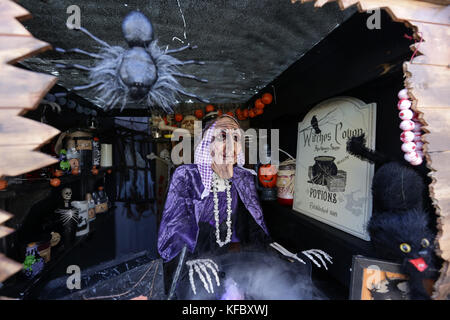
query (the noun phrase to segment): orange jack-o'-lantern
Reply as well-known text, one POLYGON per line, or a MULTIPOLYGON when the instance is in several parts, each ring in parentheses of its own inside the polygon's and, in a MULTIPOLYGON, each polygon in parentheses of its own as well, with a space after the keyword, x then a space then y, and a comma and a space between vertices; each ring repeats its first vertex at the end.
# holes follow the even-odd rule
POLYGON ((50 182, 51 186, 56 187, 58 187, 61 183, 60 179, 56 178, 54 178, 50 180, 50 182))
POLYGON ((97 166, 94 166, 91 171, 93 175, 98 175, 99 171, 96 167, 97 166))
POLYGON ((214 106, 210 104, 211 105, 207 105, 205 109, 207 113, 215 111, 214 110, 214 106))
POLYGON ((262 109, 255 108, 254 111, 256 116, 263 114, 264 110, 262 109))
POLYGON ((224 113, 223 112, 222 110, 218 110, 218 116, 220 116, 224 113))
POLYGON ((273 165, 269 164, 265 164, 260 166, 258 174, 259 181, 263 187, 268 188, 272 188, 276 186, 277 176, 277 168, 273 165))
POLYGON ((249 112, 249 116, 250 118, 254 118, 256 115, 253 109, 252 108, 249 112))
POLYGON ((259 109, 263 109, 264 108, 264 104, 261 99, 257 99, 254 104, 255 108, 259 109))
POLYGON ((264 93, 266 94, 263 94, 261 100, 263 104, 267 104, 266 105, 271 103, 273 99, 272 94, 268 93, 264 93))
POLYGON ((248 118, 249 114, 249 110, 248 109, 244 109, 242 113, 244 118, 244 119, 248 118))
POLYGON ((183 115, 181 114, 176 114, 174 118, 176 122, 181 122, 183 119, 183 115))
POLYGON ((202 110, 201 109, 196 109, 194 115, 198 118, 196 119, 200 119, 203 118, 204 114, 202 110))
POLYGON ((226 114, 232 117, 234 117, 234 113, 231 111, 227 112, 226 114))

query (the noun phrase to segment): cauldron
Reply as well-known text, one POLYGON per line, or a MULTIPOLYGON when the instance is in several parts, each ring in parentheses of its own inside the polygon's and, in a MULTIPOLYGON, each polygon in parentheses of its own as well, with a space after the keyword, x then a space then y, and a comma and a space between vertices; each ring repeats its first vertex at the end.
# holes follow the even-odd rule
POLYGON ((311 169, 309 177, 313 183, 322 185, 326 185, 326 177, 331 176, 336 176, 338 169, 335 163, 334 164, 335 157, 329 156, 318 156, 314 158, 315 162, 311 169))

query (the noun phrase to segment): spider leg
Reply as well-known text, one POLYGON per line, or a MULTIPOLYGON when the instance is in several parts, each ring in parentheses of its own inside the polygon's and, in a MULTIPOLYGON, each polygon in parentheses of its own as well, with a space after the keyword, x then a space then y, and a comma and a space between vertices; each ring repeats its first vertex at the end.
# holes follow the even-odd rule
POLYGON ((200 101, 201 102, 206 103, 210 103, 209 100, 202 98, 194 94, 186 92, 186 91, 179 89, 178 92, 186 96, 194 98, 200 101))
POLYGON ((54 65, 56 66, 54 67, 65 69, 73 69, 71 68, 87 71, 91 71, 91 68, 78 64, 72 64, 58 63, 54 65))
MULTIPOLYGON (((120 96, 115 96, 117 97, 113 97, 108 103, 106 108, 104 109, 106 110, 110 110, 114 109, 115 105, 119 102, 120 98, 120 96)), ((123 105, 120 110, 122 113, 122 111, 124 107, 123 105)))
POLYGON ((189 44, 188 45, 181 47, 177 49, 168 50, 164 53, 169 54, 180 52, 183 51, 187 49, 195 49, 199 47, 197 46, 193 46, 189 44))
POLYGON ((84 90, 97 86, 101 84, 101 82, 93 82, 95 83, 91 83, 86 85, 73 87, 72 90, 75 91, 80 91, 84 90))
POLYGON ((109 48, 110 46, 109 44, 102 40, 98 38, 92 34, 86 29, 82 27, 78 28, 80 29, 76 29, 74 30, 78 30, 84 33, 97 42, 103 45, 104 46, 109 48))
POLYGON ((181 61, 178 63, 172 65, 187 65, 192 64, 203 65, 206 63, 203 61, 192 60, 189 60, 185 61, 181 61))
POLYGON ((93 53, 88 52, 78 48, 66 49, 55 47, 55 51, 62 53, 77 53, 86 55, 91 57, 100 59, 102 58, 100 55, 93 53))
POLYGON ((184 78, 196 80, 200 82, 207 83, 208 81, 209 80, 198 78, 195 76, 187 74, 175 73, 173 73, 173 76, 182 77, 184 78))

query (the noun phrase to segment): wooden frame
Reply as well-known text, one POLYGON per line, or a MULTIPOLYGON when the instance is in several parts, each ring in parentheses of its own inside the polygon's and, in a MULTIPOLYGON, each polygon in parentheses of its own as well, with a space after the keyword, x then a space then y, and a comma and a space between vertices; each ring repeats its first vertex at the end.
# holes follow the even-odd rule
POLYGON ((450 69, 450 46, 448 41, 450 34, 450 0, 310 0, 291 0, 292 3, 299 2, 303 3, 315 1, 314 7, 321 7, 330 2, 337 2, 342 10, 356 4, 360 12, 382 8, 388 12, 394 21, 403 23, 414 30, 414 37, 418 42, 411 46, 411 50, 417 50, 421 55, 416 56, 412 61, 404 62, 405 85, 413 102, 413 110, 417 112, 425 133, 422 139, 424 143, 424 152, 432 181, 429 187, 431 197, 438 216, 437 254, 445 261, 440 272, 440 277, 434 286, 433 299, 450 299, 450 169, 449 165, 450 161, 450 69))
MULTIPOLYGON (((450 171, 448 164, 450 160, 450 91, 448 87, 450 78, 449 63, 450 8, 448 0, 301 0, 290 0, 294 3, 315 1, 315 6, 320 7, 332 1, 337 1, 342 10, 354 5, 362 12, 379 8, 383 8, 390 14, 394 21, 401 22, 414 29, 416 39, 422 38, 424 42, 412 46, 413 50, 417 49, 422 55, 416 57, 410 62, 404 62, 405 84, 413 101, 413 109, 418 112, 426 133, 423 138, 425 144, 424 149, 433 182, 429 186, 432 199, 438 215, 438 222, 437 253, 445 260, 439 280, 435 283, 433 299, 448 299, 450 295, 450 171)), ((42 98, 58 79, 52 76, 23 70, 10 65, 27 57, 49 49, 50 45, 34 38, 18 21, 32 17, 29 12, 10 0, 0 0, 0 153, 0 177, 6 175, 18 175, 58 162, 54 158, 35 151, 60 132, 52 127, 19 117, 26 112, 37 107, 42 98)), ((11 261, 2 256, 0 266, 0 282, 22 268, 20 264, 11 261)), ((12 216, 0 211, 0 225, 12 216)), ((2 226, 2 234, 8 234, 13 231, 2 226)))
MULTIPOLYGON (((380 300, 373 297, 373 293, 371 291, 380 285, 384 281, 391 279, 401 281, 407 281, 407 276, 402 273, 400 264, 362 256, 360 255, 355 255, 352 260, 352 278, 350 288, 350 300, 380 300)), ((389 294, 389 299, 404 300, 408 300, 409 298, 406 293, 404 294, 400 289, 389 294)), ((379 295, 381 299, 387 299, 383 295, 379 295)))
MULTIPOLYGON (((49 126, 20 116, 28 111, 36 108, 39 104, 43 97, 56 82, 57 78, 49 75, 37 73, 16 68, 12 64, 43 51, 50 49, 50 45, 34 38, 18 20, 22 21, 31 17, 29 12, 10 0, 0 0, 0 147, 0 178, 5 175, 14 176, 35 170, 56 163, 57 159, 35 151, 60 132, 56 129, 49 126)), ((13 261, 0 254, 0 283, 15 273, 22 269, 22 264, 13 261)), ((10 219, 12 215, 0 210, 0 238, 11 234, 14 230, 1 224, 10 219)))

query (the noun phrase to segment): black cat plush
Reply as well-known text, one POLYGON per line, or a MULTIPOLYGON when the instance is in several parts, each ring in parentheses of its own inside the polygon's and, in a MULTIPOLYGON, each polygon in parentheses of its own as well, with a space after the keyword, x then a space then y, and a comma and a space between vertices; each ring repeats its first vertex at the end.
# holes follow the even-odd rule
POLYGON ((409 293, 410 299, 431 299, 424 286, 424 279, 432 279, 437 276, 436 259, 434 252, 434 243, 435 235, 430 226, 431 220, 430 213, 424 209, 424 199, 426 195, 426 187, 422 177, 412 168, 398 161, 391 161, 385 156, 375 151, 368 149, 365 145, 365 140, 364 136, 352 137, 347 144, 347 151, 363 160, 382 164, 373 177, 372 189, 373 199, 373 213, 367 227, 374 248, 381 258, 398 262, 402 264, 402 272, 409 276, 409 293))

